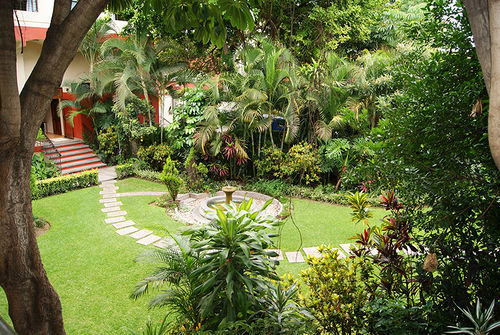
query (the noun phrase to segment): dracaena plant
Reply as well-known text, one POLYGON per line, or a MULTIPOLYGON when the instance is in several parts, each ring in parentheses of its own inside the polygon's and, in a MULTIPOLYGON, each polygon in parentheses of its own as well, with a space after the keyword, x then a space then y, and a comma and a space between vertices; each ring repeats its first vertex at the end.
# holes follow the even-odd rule
POLYGON ((369 227, 369 220, 367 220, 373 216, 373 212, 368 209, 369 204, 367 200, 367 193, 362 193, 356 192, 355 194, 351 193, 345 196, 349 199, 350 208, 354 211, 351 213, 352 217, 352 221, 356 223, 362 222, 369 227))
POLYGON ((269 258, 275 254, 265 250, 272 247, 274 235, 269 233, 279 224, 274 218, 264 216, 262 212, 272 201, 266 202, 262 209, 257 211, 251 211, 253 201, 251 199, 238 204, 232 203, 226 206, 226 211, 216 209, 216 216, 211 224, 195 229, 189 230, 184 233, 190 236, 193 250, 200 254, 200 266, 194 274, 211 274, 200 286, 195 289, 195 293, 201 295, 200 309, 201 315, 212 323, 224 321, 230 322, 247 317, 259 309, 257 298, 266 293, 269 279, 278 280, 273 264, 269 258))
POLYGON ((378 285, 384 292, 390 296, 404 296, 408 304, 412 305, 421 288, 420 283, 417 279, 414 267, 414 260, 410 258, 407 254, 417 253, 418 249, 413 243, 411 232, 412 228, 410 223, 401 212, 403 207, 394 194, 394 191, 389 191, 381 200, 381 205, 391 211, 390 215, 385 216, 380 227, 368 227, 361 233, 352 238, 356 243, 356 248, 352 250, 356 257, 367 257, 380 269, 372 274, 377 277, 378 285))

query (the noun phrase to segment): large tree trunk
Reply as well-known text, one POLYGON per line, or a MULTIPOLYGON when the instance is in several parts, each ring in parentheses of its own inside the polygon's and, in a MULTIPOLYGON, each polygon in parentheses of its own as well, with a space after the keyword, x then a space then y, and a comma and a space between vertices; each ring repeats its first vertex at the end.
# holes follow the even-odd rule
POLYGON ((0 2, 0 285, 5 291, 9 305, 9 314, 16 330, 20 334, 65 334, 59 297, 51 285, 44 270, 37 245, 33 226, 29 177, 34 144, 38 129, 48 107, 62 80, 63 75, 72 60, 81 41, 106 4, 108 0, 80 0, 72 11, 70 0, 55 0, 52 21, 45 40, 40 57, 21 94, 18 94, 16 75, 16 51, 13 21, 13 1, 4 0, 0 2))
POLYGON ((473 35, 477 53, 481 66, 486 87, 488 91, 490 99, 488 122, 488 136, 491 153, 497 167, 500 169, 500 0, 463 0, 473 35))
POLYGON ((488 135, 490 150, 497 166, 500 170, 500 0, 489 0, 489 7, 490 45, 491 51, 491 74, 489 95, 490 97, 490 102, 488 118, 488 135))

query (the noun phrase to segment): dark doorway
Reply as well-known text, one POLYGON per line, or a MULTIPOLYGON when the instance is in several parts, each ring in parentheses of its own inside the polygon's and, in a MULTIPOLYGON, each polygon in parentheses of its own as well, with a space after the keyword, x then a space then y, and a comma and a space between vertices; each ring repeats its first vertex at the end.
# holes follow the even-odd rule
POLYGON ((59 116, 58 113, 58 105, 59 101, 57 99, 53 99, 51 103, 52 124, 53 128, 53 133, 58 135, 62 135, 61 125, 61 121, 59 116))

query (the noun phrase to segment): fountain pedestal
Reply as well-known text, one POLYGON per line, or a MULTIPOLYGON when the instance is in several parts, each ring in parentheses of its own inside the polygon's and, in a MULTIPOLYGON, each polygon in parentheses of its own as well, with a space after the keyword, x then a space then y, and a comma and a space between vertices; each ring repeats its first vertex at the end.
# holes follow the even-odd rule
POLYGON ((232 194, 236 191, 236 187, 230 186, 226 186, 222 188, 222 190, 225 194, 226 196, 225 203, 228 204, 232 201, 232 194))

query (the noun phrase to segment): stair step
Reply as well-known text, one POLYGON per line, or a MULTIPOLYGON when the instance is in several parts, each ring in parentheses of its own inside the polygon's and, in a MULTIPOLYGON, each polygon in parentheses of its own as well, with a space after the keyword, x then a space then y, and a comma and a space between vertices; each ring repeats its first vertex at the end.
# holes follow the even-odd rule
MULTIPOLYGON (((74 145, 58 147, 57 146, 57 151, 61 152, 70 151, 78 149, 82 149, 89 148, 88 145, 82 144, 76 144, 74 145)), ((48 154, 55 153, 57 152, 53 149, 44 150, 44 152, 48 154)))
POLYGON ((57 164, 59 168, 64 169, 77 166, 84 165, 92 163, 98 163, 96 162, 102 163, 99 158, 94 155, 94 157, 88 158, 79 159, 63 163, 59 164, 57 164))
MULTIPOLYGON (((81 154, 92 153, 92 150, 89 148, 83 148, 85 149, 80 149, 69 151, 64 151, 60 153, 60 157, 62 158, 63 157, 77 155, 81 154)), ((59 158, 59 155, 55 154, 46 154, 45 156, 50 159, 59 158)))
MULTIPOLYGON (((55 147, 67 146, 69 145, 80 144, 84 143, 80 140, 74 139, 73 140, 71 139, 59 140, 55 139, 51 141, 55 147)), ((49 149, 52 148, 52 145, 45 143, 45 144, 41 147, 45 149, 45 148, 49 149)))
POLYGON ((89 170, 97 168, 107 167, 106 166, 104 163, 100 162, 97 163, 94 163, 83 165, 73 167, 64 169, 61 170, 61 174, 63 175, 80 172, 82 171, 89 170))
POLYGON ((58 163, 64 163, 91 158, 98 157, 91 151, 87 153, 73 155, 61 156, 61 158, 57 157, 54 157, 53 161, 54 160, 58 161, 58 163))

